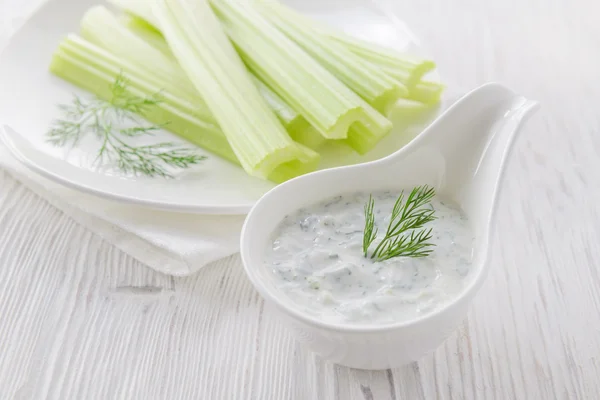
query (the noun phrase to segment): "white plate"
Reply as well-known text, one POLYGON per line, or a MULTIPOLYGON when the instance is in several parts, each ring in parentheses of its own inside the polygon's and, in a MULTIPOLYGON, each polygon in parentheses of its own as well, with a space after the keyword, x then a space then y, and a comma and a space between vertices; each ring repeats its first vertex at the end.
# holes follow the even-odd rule
MULTIPOLYGON (((86 9, 99 2, 92 0, 50 0, 40 7, 14 36, 0 57, 0 123, 12 127, 4 132, 3 139, 13 153, 32 170, 60 183, 89 193, 119 201, 173 211, 218 214, 244 214, 254 205, 252 204, 274 185, 248 176, 238 167, 202 150, 209 158, 197 167, 177 173, 175 179, 170 179, 124 176, 107 169, 99 169, 92 164, 98 146, 90 143, 68 152, 45 143, 45 134, 52 121, 58 116, 57 107, 58 103, 69 103, 74 93, 85 96, 89 94, 50 74, 48 68, 52 54, 60 41, 67 33, 79 31, 79 22, 86 9)), ((284 2, 315 18, 362 38, 417 54, 422 54, 416 40, 405 24, 371 0, 285 0, 284 2)), ((383 157, 395 151, 414 137, 433 116, 429 115, 420 121, 395 123, 394 131, 366 156, 359 156, 350 152, 325 152, 321 168, 358 163, 383 157)), ((168 132, 161 132, 156 137, 156 141, 177 141, 178 139, 168 132)))

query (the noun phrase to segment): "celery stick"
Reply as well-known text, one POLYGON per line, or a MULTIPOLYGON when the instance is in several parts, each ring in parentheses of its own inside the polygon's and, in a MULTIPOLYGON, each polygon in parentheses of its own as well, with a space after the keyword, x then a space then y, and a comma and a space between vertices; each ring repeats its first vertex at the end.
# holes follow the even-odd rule
MULTIPOLYGON (((204 119, 216 122, 204 100, 195 89, 187 76, 177 63, 167 43, 160 32, 144 20, 131 16, 123 16, 120 21, 107 8, 100 6, 96 6, 87 11, 81 22, 83 35, 93 43, 120 57, 124 60, 134 64, 149 74, 153 75, 158 86, 167 87, 177 87, 178 95, 185 98, 192 106, 189 112, 197 113, 204 119)), ((298 132, 299 127, 304 127, 308 131, 312 131, 302 116, 295 111, 263 83, 255 78, 255 82, 263 96, 294 139, 313 148, 315 141, 310 137, 308 132, 298 132)))
POLYGON ((441 84, 436 82, 425 81, 421 81, 411 89, 409 97, 414 100, 427 104, 435 104, 439 102, 445 87, 441 84))
POLYGON ((194 115, 203 120, 205 123, 218 128, 218 126, 211 114, 209 119, 203 118, 202 113, 196 113, 196 107, 185 98, 175 95, 176 91, 176 87, 149 74, 142 70, 136 65, 122 58, 118 58, 108 51, 74 34, 70 34, 59 44, 59 50, 80 60, 107 74, 111 75, 120 70, 127 75, 131 85, 138 88, 139 90, 161 92, 164 101, 186 113, 194 115))
POLYGON ((328 36, 334 39, 354 53, 358 55, 364 60, 378 67, 389 76, 397 80, 405 85, 409 91, 407 98, 427 104, 434 104, 439 102, 445 86, 441 84, 422 80, 425 75, 434 70, 436 66, 433 61, 416 58, 373 43, 358 39, 340 32, 336 32, 328 31, 328 36))
POLYGON ((329 30, 327 35, 342 44, 347 48, 364 59, 380 67, 393 77, 399 80, 403 83, 410 89, 415 85, 428 73, 434 70, 436 66, 433 61, 420 59, 368 41, 362 40, 338 31, 329 30))
MULTIPOLYGON (((298 113, 293 105, 292 106, 271 90, 271 96, 264 91, 270 90, 269 86, 261 85, 259 89, 271 107, 276 113, 290 135, 294 140, 314 149, 319 148, 326 140, 319 137, 319 132, 307 122, 303 115, 298 113), (296 115, 295 119, 288 119, 292 115, 296 115), (278 104, 279 100, 283 104, 278 104)), ((352 126, 349 131, 351 138, 346 141, 349 143, 361 143, 355 150, 361 153, 364 153, 371 149, 378 141, 383 136, 391 129, 391 124, 372 109, 370 109, 372 116, 371 118, 377 121, 375 124, 366 122, 372 128, 368 130, 364 129, 362 135, 367 135, 368 137, 360 141, 352 139, 358 134, 356 131, 362 129, 358 126, 356 129, 352 126)), ((141 3, 136 0, 109 0, 115 5, 140 18, 148 13, 147 9, 149 5, 145 3, 141 3)), ((146 23, 151 24, 158 29, 156 18, 152 17, 145 20, 146 23)), ((310 101, 315 102, 320 100, 312 98, 310 101)), ((319 104, 315 103, 315 107, 319 104)))
MULTIPOLYGON (((253 74, 251 76, 260 93, 285 127, 292 139, 313 149, 318 149, 326 140, 307 122, 305 118, 294 110, 265 84, 253 74)), ((162 34, 151 25, 137 16, 127 16, 121 20, 125 25, 142 39, 171 57, 173 56, 162 34)))
POLYGON ((145 21, 151 26, 158 28, 158 20, 155 16, 152 9, 153 5, 153 0, 106 0, 114 6, 140 18, 145 21))
POLYGON ((318 148, 327 140, 317 132, 308 122, 305 118, 293 109, 264 83, 254 75, 250 74, 261 95, 267 102, 282 123, 293 140, 315 150, 318 148))
MULTIPOLYGON (((293 30, 301 30, 312 33, 317 36, 312 38, 311 42, 319 43, 318 35, 323 43, 334 41, 347 50, 359 56, 373 66, 377 67, 391 77, 405 85, 410 89, 420 81, 425 74, 436 68, 433 61, 419 59, 367 41, 356 38, 341 31, 333 29, 316 21, 310 19, 304 15, 276 1, 270 0, 254 0, 254 3, 263 8, 263 15, 273 21, 279 20, 277 26, 288 34, 293 30)), ((297 32, 293 40, 297 40, 297 32)))
MULTIPOLYGON (((216 125, 210 122, 204 121, 193 115, 188 113, 186 104, 175 96, 167 89, 163 89, 144 79, 144 75, 135 66, 115 57, 103 49, 75 35, 71 34, 61 42, 53 57, 50 69, 54 74, 106 100, 110 100, 111 94, 110 86, 120 74, 128 80, 128 92, 145 98, 160 91, 162 102, 147 112, 144 117, 151 122, 161 124, 168 122, 164 128, 195 144, 234 163, 240 165, 221 129, 216 125)), ((307 159, 304 164, 297 162, 279 168, 268 178, 275 182, 282 182, 292 176, 312 171, 316 168, 318 160, 307 159)))
MULTIPOLYGON (((142 39, 174 60, 173 55, 167 43, 161 33, 155 28, 144 20, 138 17, 124 16, 122 23, 130 30, 142 39)), ((304 118, 296 112, 265 84, 259 79, 256 76, 252 75, 253 82, 255 83, 261 94, 275 113, 279 118, 286 128, 291 125, 299 123, 298 119, 304 118)))
POLYGON ((168 91, 156 86, 139 75, 136 68, 123 62, 102 49, 71 34, 60 44, 58 49, 53 56, 50 68, 52 73, 108 101, 111 97, 111 86, 117 77, 122 74, 130 82, 126 89, 137 96, 146 97, 161 92, 162 102, 148 110, 143 116, 152 123, 161 124, 167 123, 164 128, 191 142, 235 163, 240 164, 219 127, 203 120, 181 109, 174 95, 168 91))
POLYGON ((435 69, 436 65, 433 61, 418 58, 374 43, 359 39, 341 32, 328 30, 326 35, 334 39, 356 54, 360 56, 365 60, 377 66, 388 75, 402 83, 408 88, 409 92, 408 98, 417 101, 427 104, 434 104, 439 102, 445 86, 436 82, 423 81, 424 76, 435 69))
POLYGON ((401 113, 405 115, 413 115, 418 114, 426 110, 429 110, 430 108, 428 104, 422 102, 409 99, 400 99, 396 105, 395 111, 398 113, 401 113))
MULTIPOLYGON (((180 100, 167 90, 157 87, 152 83, 145 80, 134 65, 129 64, 87 41, 74 35, 69 35, 59 46, 53 56, 50 68, 52 73, 108 101, 112 97, 111 86, 117 77, 123 75, 128 81, 127 91, 135 96, 146 97, 161 92, 162 102, 151 108, 142 116, 151 122, 158 124, 166 124, 165 128, 190 142, 206 149, 238 165, 240 164, 225 136, 219 127, 203 120, 182 110, 180 100)), ((283 165, 278 168, 269 176, 270 180, 279 183, 297 175, 310 172, 317 167, 318 159, 310 157, 310 152, 306 152, 309 157, 304 157, 302 161, 294 161, 283 165)))
POLYGON ((252 80, 256 86, 263 98, 266 100, 267 104, 271 105, 274 112, 278 115, 280 119, 285 125, 292 122, 294 119, 299 117, 299 114, 297 113, 290 107, 275 93, 265 84, 262 81, 252 74, 249 74, 252 80))
MULTIPOLYGON (((433 61, 415 57, 375 43, 357 38, 353 36, 311 20, 290 8, 278 3, 278 7, 286 7, 288 11, 295 13, 299 18, 306 22, 314 29, 318 29, 320 35, 332 38, 363 59, 378 67, 391 77, 397 80, 409 89, 408 97, 415 100, 423 99, 426 103, 430 104, 439 100, 441 92, 439 87, 435 88, 427 84, 423 87, 417 87, 425 75, 435 69, 436 65, 433 61)), ((145 20, 150 24, 157 27, 156 19, 150 14, 151 2, 144 0, 109 0, 109 2, 145 20)))
POLYGON ((154 13, 159 22, 159 26, 173 53, 195 87, 202 96, 218 122, 245 171, 251 175, 263 178, 276 176, 283 180, 304 172, 304 167, 314 168, 319 157, 316 152, 294 142, 261 96, 240 58, 234 49, 209 6, 205 1, 158 0, 155 4, 154 13))
POLYGON ((281 164, 271 172, 268 178, 271 181, 277 183, 282 183, 292 178, 312 172, 316 170, 320 161, 320 156, 309 148, 299 144, 295 144, 303 150, 297 154, 297 158, 298 159, 281 164), (317 154, 316 157, 313 155, 317 154))
POLYGON ((289 125, 286 129, 293 140, 306 146, 314 150, 319 150, 328 140, 326 139, 313 127, 303 118, 301 118, 296 120, 293 124, 289 125))
MULTIPOLYGON (((121 22, 130 30, 144 40, 165 54, 172 56, 172 53, 167 43, 161 33, 158 27, 158 21, 152 13, 152 2, 141 0, 107 0, 113 5, 126 11, 129 14, 121 17, 121 22)), ((287 129, 291 125, 296 132, 299 126, 309 126, 301 115, 295 111, 282 99, 257 77, 252 74, 252 78, 260 92, 287 129)))
MULTIPOLYGON (((130 27, 134 31, 142 32, 145 31, 149 34, 154 34, 155 36, 164 40, 161 33, 159 29, 146 20, 142 18, 131 12, 125 10, 119 17, 122 23, 126 26, 130 27)), ((171 54, 170 51, 169 49, 169 54, 171 54)))
POLYGON ((270 1, 259 1, 254 4, 261 14, 324 66, 351 89, 358 94, 373 107, 383 114, 387 114, 392 106, 399 99, 408 95, 408 91, 406 87, 374 65, 364 60, 333 39, 319 34, 319 30, 315 28, 305 16, 294 12, 276 2, 270 1))
POLYGON ((248 67, 276 93, 301 114, 327 139, 348 139, 348 143, 359 152, 366 152, 392 129, 391 122, 373 108, 305 52, 295 43, 267 21, 252 7, 247 3, 224 0, 210 1, 227 33, 248 67))
POLYGON ((120 22, 128 29, 143 40, 161 52, 168 57, 173 57, 171 50, 160 32, 155 28, 144 20, 135 16, 126 14, 121 16, 120 17, 120 22))
MULTIPOLYGON (((204 121, 196 116, 188 113, 187 106, 167 89, 161 89, 144 80, 136 67, 115 57, 104 50, 74 35, 69 35, 61 44, 55 55, 51 70, 59 76, 108 100, 110 96, 110 86, 117 76, 124 74, 128 80, 128 86, 133 93, 139 96, 147 96, 160 92, 163 101, 154 109, 144 116, 151 122, 160 123, 168 122, 166 129, 236 164, 240 164, 220 127, 209 121, 204 121)), ((314 152, 304 151, 299 154, 302 159, 284 164, 275 170, 268 178, 274 182, 279 183, 298 175, 313 171, 318 166, 319 158, 313 156, 314 152)), ((312 137, 303 138, 310 146, 312 137)), ((310 131, 307 129, 300 132, 310 131)))
POLYGON ((158 87, 169 87, 179 98, 184 99, 192 105, 193 112, 205 120, 214 121, 212 113, 201 97, 193 87, 182 69, 173 59, 168 57, 151 45, 141 39, 118 22, 117 18, 109 10, 102 6, 94 6, 87 11, 81 20, 81 35, 87 40, 103 48, 117 57, 133 64, 139 69, 140 73, 143 71, 147 79, 151 79, 158 87))

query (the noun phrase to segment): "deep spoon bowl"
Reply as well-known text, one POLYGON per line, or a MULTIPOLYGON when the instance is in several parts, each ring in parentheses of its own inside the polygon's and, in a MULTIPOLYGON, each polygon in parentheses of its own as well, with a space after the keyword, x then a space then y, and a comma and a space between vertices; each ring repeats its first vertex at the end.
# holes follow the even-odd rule
POLYGON ((470 303, 486 277, 488 270, 488 248, 499 190, 507 159, 522 124, 537 106, 535 102, 518 95, 500 84, 490 83, 472 91, 459 100, 408 145, 388 157, 377 161, 316 172, 294 179, 276 187, 262 197, 248 215, 241 234, 241 257, 248 277, 269 305, 273 305, 298 340, 322 357, 346 366, 367 369, 384 369, 396 367, 415 361, 441 344, 466 316, 470 303), (416 319, 389 324, 344 324, 325 321, 302 311, 277 287, 264 261, 265 252, 272 239, 272 234, 284 217, 300 208, 339 194, 361 191, 398 190, 425 184, 432 185, 440 196, 454 200, 469 217, 475 237, 474 263, 471 277, 462 293, 450 303, 416 319))

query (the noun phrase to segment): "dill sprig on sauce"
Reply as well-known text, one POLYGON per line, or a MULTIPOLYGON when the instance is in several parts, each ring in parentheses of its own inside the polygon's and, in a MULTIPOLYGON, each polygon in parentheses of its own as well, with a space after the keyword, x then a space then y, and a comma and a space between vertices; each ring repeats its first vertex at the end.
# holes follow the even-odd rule
MULTIPOLYGON (((426 185, 415 187, 405 201, 404 190, 399 196, 394 205, 389 223, 384 237, 371 253, 370 258, 380 262, 395 257, 424 257, 430 255, 434 245, 430 241, 432 234, 432 229, 422 228, 428 223, 435 219, 433 208, 426 207, 435 195, 434 189, 426 185)), ((375 228, 374 201, 371 195, 364 208, 365 216, 365 226, 363 238, 363 253, 367 258, 369 248, 376 238, 378 230, 375 228)))
POLYGON ((370 194, 369 201, 365 205, 364 209, 365 217, 365 225, 363 239, 363 253, 366 258, 368 249, 373 242, 376 238, 378 230, 375 227, 375 216, 373 211, 374 209, 374 200, 370 194))
POLYGON ((124 173, 172 178, 166 166, 183 169, 199 163, 207 157, 196 154, 194 150, 169 142, 164 142, 147 145, 135 146, 128 143, 126 139, 155 134, 167 124, 147 124, 137 114, 143 115, 162 102, 160 92, 146 97, 137 96, 128 91, 128 81, 121 73, 111 86, 111 99, 107 101, 98 98, 88 101, 75 96, 71 104, 59 105, 64 118, 56 120, 47 135, 47 141, 56 146, 77 146, 85 135, 92 134, 101 142, 95 162, 108 162, 113 164, 124 173), (133 126, 123 127, 125 123, 133 126))

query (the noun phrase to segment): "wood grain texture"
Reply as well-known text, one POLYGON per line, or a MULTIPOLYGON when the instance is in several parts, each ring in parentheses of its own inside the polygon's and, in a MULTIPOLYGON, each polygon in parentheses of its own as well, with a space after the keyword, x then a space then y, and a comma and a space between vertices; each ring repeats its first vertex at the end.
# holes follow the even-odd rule
MULTIPOLYGON (((600 3, 595 0, 484 0, 396 0, 393 5, 433 53, 447 82, 466 89, 494 79, 543 104, 540 113, 529 122, 509 163, 500 203, 493 243, 491 273, 463 326, 438 351, 403 369, 375 372, 353 370, 323 362, 297 345, 272 316, 244 276, 237 256, 224 260, 187 279, 176 279, 155 273, 82 228, 6 174, 0 171, 0 399, 45 399, 451 399, 600 399, 600 138, 600 24, 600 3)), ((35 1, 6 0, 0 4, 1 34, 9 32, 35 1)))

